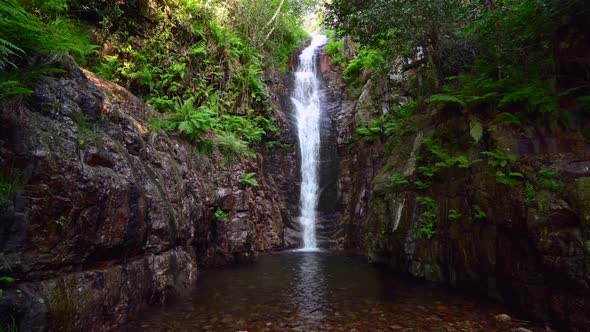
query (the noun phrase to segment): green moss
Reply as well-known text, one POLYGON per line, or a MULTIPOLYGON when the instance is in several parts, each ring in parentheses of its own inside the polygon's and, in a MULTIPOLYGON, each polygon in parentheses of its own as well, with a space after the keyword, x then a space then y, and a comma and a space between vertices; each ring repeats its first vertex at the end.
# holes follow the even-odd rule
POLYGON ((445 280, 442 267, 438 264, 426 264, 424 270, 424 275, 427 280, 432 281, 440 282, 445 280))
POLYGON ((575 181, 573 194, 576 201, 577 208, 583 226, 587 231, 590 227, 590 177, 584 177, 586 178, 581 178, 575 181))
POLYGON ((50 331, 75 331, 76 329, 77 313, 76 306, 70 296, 68 295, 65 284, 61 279, 51 287, 49 292, 50 296, 48 304, 49 321, 50 331))
MULTIPOLYGON (((584 177, 576 180, 570 190, 571 193, 575 202, 576 208, 581 221, 582 227, 587 239, 590 234, 590 177, 584 177)), ((586 240, 584 244, 585 257, 584 262, 586 273, 590 273, 590 241, 586 240)))

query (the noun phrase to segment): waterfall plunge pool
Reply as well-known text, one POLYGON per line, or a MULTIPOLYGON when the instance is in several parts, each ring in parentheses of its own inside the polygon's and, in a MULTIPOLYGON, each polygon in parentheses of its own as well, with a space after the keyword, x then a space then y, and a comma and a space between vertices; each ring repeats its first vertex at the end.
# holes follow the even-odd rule
POLYGON ((200 272, 194 288, 190 293, 165 306, 149 306, 144 308, 137 319, 129 323, 123 331, 294 331, 449 331, 511 331, 521 327, 534 331, 545 331, 518 321, 497 322, 494 316, 508 312, 505 308, 484 298, 457 293, 429 283, 401 278, 391 271, 374 266, 356 258, 329 252, 283 252, 260 255, 254 264, 200 272))

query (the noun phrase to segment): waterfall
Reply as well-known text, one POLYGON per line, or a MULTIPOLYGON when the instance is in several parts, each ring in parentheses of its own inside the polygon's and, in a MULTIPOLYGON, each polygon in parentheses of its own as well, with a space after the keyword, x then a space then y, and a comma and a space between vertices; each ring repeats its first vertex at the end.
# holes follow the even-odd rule
POLYGON ((299 57, 299 63, 295 75, 295 87, 291 99, 295 107, 301 158, 300 216, 299 220, 303 231, 303 250, 310 251, 317 250, 317 244, 315 232, 316 212, 319 196, 319 180, 318 171, 320 144, 320 115, 321 109, 320 104, 319 81, 317 76, 315 50, 327 41, 326 36, 318 35, 313 37, 310 46, 304 49, 299 57))

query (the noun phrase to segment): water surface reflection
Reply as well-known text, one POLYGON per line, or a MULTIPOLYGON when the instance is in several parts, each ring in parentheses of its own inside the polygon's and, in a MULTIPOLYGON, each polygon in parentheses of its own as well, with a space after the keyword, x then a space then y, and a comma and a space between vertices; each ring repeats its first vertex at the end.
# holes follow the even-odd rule
POLYGON ((508 310, 481 298, 462 295, 424 283, 401 279, 391 272, 378 269, 357 259, 325 252, 289 252, 274 254, 262 255, 254 265, 202 272, 199 276, 194 290, 191 295, 165 307, 146 307, 138 318, 125 327, 126 331, 349 331, 508 331, 523 325, 534 332, 545 330, 529 326, 521 322, 497 322, 493 317, 508 310))
POLYGON ((303 325, 310 327, 317 327, 322 321, 324 317, 322 310, 323 304, 323 300, 326 296, 324 292, 326 288, 321 264, 320 260, 322 256, 318 253, 302 252, 301 257, 297 262, 298 268, 294 278, 291 283, 292 302, 298 309, 299 318, 303 325))

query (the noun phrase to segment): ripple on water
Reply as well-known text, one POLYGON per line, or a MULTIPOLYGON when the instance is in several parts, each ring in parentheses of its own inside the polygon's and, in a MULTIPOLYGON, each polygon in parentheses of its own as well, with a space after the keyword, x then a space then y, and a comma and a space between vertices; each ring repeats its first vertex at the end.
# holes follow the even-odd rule
POLYGON ((382 270, 353 258, 326 252, 288 252, 276 254, 261 255, 257 262, 251 265, 206 271, 199 275, 192 295, 165 307, 145 307, 137 320, 129 323, 124 330, 129 331, 357 331, 507 331, 521 327, 534 331, 545 331, 518 321, 499 322, 493 317, 506 312, 505 308, 481 298, 454 293, 425 283, 401 279, 391 272, 382 270))

